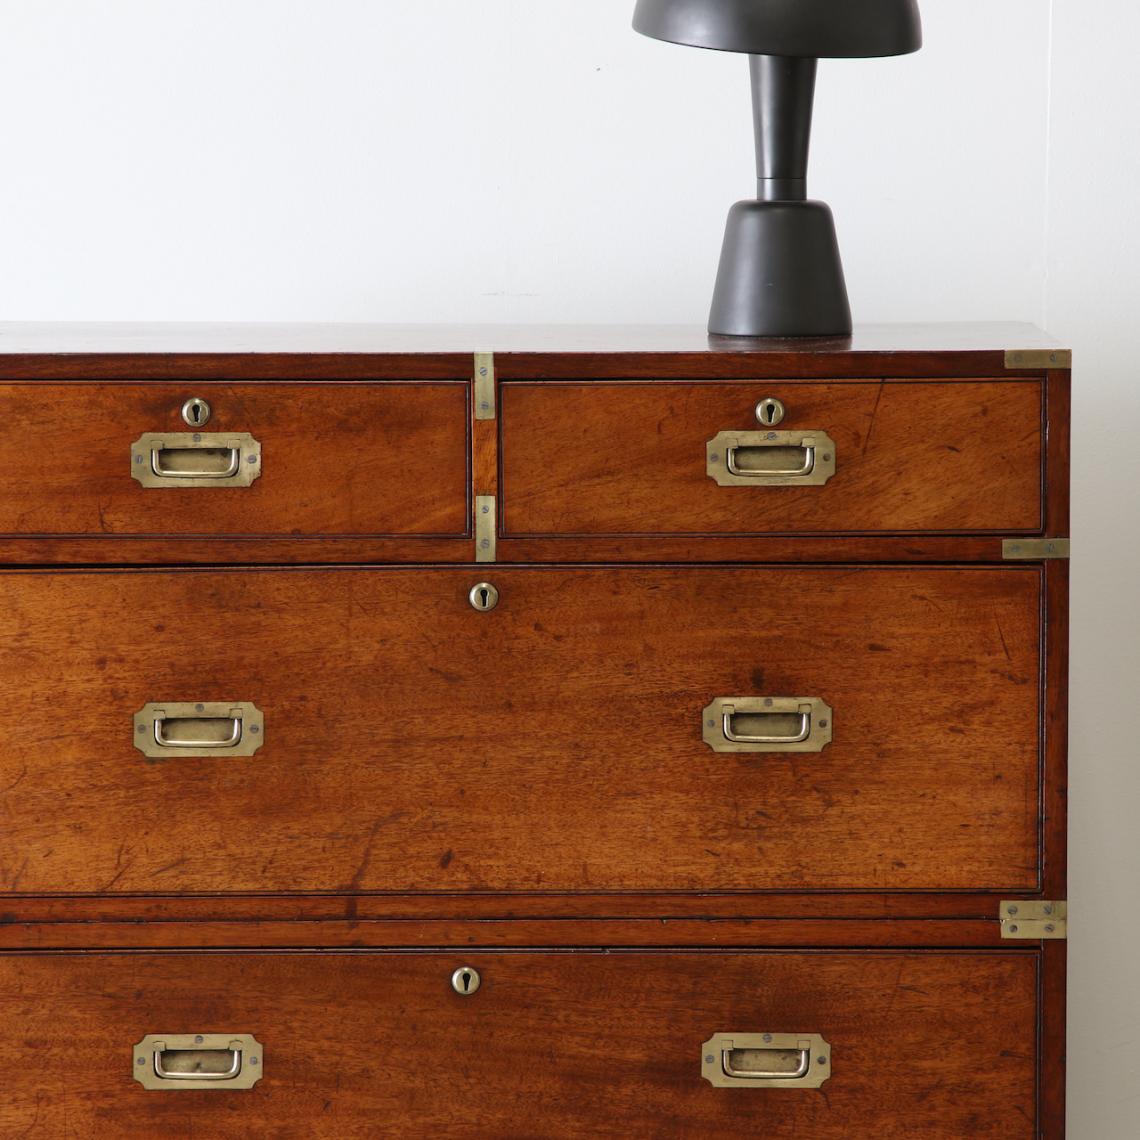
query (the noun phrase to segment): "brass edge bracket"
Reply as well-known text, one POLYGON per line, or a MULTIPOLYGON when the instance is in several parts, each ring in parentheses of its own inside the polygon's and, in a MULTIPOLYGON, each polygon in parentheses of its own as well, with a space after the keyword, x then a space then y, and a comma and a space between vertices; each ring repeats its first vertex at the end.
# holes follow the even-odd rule
POLYGON ((1025 370, 1072 369, 1072 350, 1062 349, 1046 350, 1008 350, 1005 354, 1005 368, 1009 370, 1025 370))
POLYGON ((1070 558, 1071 539, 1066 538, 1048 538, 1044 539, 1003 539, 1003 559, 1014 561, 1029 561, 1059 559, 1066 560, 1070 558))
POLYGON ((999 916, 1001 927, 1001 939, 1006 940, 1067 940, 1067 901, 1003 901, 1000 905, 999 916))
POLYGON ((475 353, 474 362, 474 380, 475 414, 476 420, 494 420, 496 416, 496 391, 494 354, 489 352, 475 353))
POLYGON ((475 505, 476 563, 496 562, 496 498, 492 496, 476 496, 475 505))

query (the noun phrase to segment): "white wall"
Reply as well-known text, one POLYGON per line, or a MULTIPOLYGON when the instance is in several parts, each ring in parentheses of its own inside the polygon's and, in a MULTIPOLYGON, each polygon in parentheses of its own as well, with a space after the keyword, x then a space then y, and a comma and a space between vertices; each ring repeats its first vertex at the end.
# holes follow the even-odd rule
POLYGON ((1072 606, 1070 1027, 1069 1056, 1070 1123, 1073 1140, 1135 1140, 1140 1134, 1140 906, 1140 746, 1135 726, 1140 680, 1140 597, 1135 586, 1140 560, 1140 453, 1133 430, 1140 421, 1137 309, 1140 305, 1140 143, 1135 48, 1140 39, 1140 6, 1121 0, 1054 0, 1047 319, 1053 333, 1075 347, 1072 606))
MULTIPOLYGON (((630 0, 0 0, 0 257, 0 314, 16 318, 454 321, 704 321, 728 206, 754 191, 747 70, 743 58, 661 45, 632 34, 630 0)), ((825 64, 820 83, 814 186, 839 216, 854 300, 861 319, 1039 318, 1042 304, 1047 13, 1040 0, 926 0, 930 49, 910 59, 825 64)))
MULTIPOLYGON (((705 316, 726 208, 752 189, 747 73, 742 59, 654 44, 628 30, 633 0, 0 0, 0 319, 701 322, 705 316)), ((1140 478, 1140 372, 1131 360, 1132 308, 1140 297, 1140 253, 1132 203, 1140 178, 1131 51, 1140 37, 1140 7, 1116 0, 923 0, 928 47, 906 60, 827 62, 821 69, 812 186, 837 212, 858 320, 1023 319, 1047 324, 1076 349, 1072 850, 1071 1135, 1077 1140, 1134 1140, 1140 1133, 1140 920, 1134 900, 1140 864, 1135 828, 1140 772, 1131 715, 1140 674, 1140 607, 1129 585, 1140 557, 1135 486, 1140 478)))

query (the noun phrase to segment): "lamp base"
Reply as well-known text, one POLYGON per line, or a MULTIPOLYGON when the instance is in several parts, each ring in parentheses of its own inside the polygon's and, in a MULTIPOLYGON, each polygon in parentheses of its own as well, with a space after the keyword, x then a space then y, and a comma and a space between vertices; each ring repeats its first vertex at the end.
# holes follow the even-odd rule
POLYGON ((833 217, 829 206, 819 201, 748 201, 739 202, 730 211, 708 330, 714 335, 751 337, 844 336, 852 333, 852 319, 833 217))

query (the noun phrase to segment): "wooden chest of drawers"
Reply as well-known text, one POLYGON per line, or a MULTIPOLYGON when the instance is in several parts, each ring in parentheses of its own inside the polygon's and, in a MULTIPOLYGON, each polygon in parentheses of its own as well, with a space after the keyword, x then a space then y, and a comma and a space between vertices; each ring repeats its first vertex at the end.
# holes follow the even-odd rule
POLYGON ((852 342, 712 342, 685 330, 0 327, 0 1057, 7 1075, 0 1134, 36 1137, 574 1137, 1061 1138, 1064 1132, 1065 834, 1069 356, 1026 326, 866 330, 852 342))

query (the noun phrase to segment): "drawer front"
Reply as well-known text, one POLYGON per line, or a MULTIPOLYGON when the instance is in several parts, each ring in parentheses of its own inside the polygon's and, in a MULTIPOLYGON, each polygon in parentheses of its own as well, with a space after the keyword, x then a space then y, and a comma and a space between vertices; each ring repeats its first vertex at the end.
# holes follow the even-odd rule
POLYGON ((0 736, 4 819, 0 848, 5 893, 488 891, 1033 890, 1039 884, 1040 570, 1011 566, 984 568, 764 568, 486 569, 500 601, 482 613, 468 601, 476 571, 443 569, 18 572, 0 573, 0 736))
POLYGON ((159 1135, 229 1137, 685 1137, 733 1136, 961 1140, 962 1136, 1027 1140, 1036 1135, 1037 954, 1024 952, 425 954, 115 954, 0 957, 0 1056, 6 1076, 0 1123, 3 1135, 129 1138, 159 1135), (801 1042, 818 1086, 746 1076, 735 1087, 719 1087, 703 1076, 709 1065, 739 1073, 797 1072, 805 1068, 801 1042), (244 1075, 253 1087, 180 1087, 176 1074, 193 1070, 199 1048, 203 1069, 244 1075), (450 976, 463 966, 477 970, 482 984, 468 997, 455 994, 450 976), (751 1038, 751 1051, 719 1049, 751 1038))
POLYGON ((0 536, 291 537, 464 536, 468 530, 468 442, 467 385, 460 383, 196 383, 186 385, 167 383, 9 383, 0 385, 4 427, 0 450, 0 536), (208 414, 198 405, 182 408, 195 398, 208 404, 208 414))
POLYGON ((1042 528, 1042 388, 1039 381, 958 382, 671 382, 505 383, 502 389, 503 534, 510 537, 577 535, 757 535, 824 533, 999 532, 1038 531, 1042 528), (774 424, 772 411, 757 408, 765 398, 780 401, 774 424))

